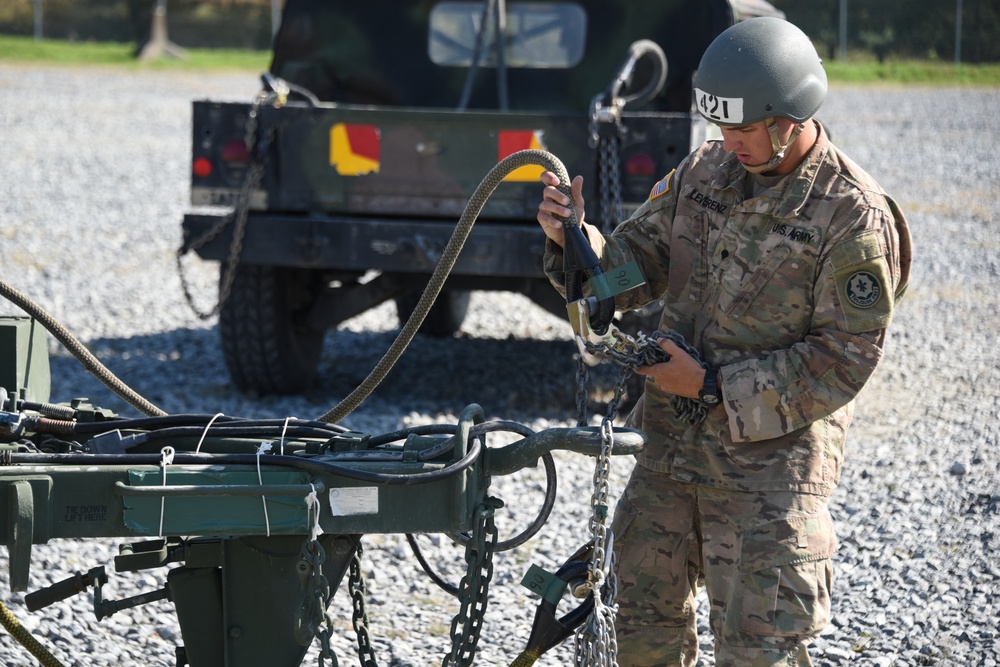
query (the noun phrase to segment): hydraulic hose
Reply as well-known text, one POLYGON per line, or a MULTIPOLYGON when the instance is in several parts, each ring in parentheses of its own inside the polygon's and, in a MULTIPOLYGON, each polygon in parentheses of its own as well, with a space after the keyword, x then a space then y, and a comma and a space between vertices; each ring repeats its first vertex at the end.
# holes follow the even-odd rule
POLYGON ((20 623, 0 600, 0 622, 9 633, 36 658, 43 667, 64 667, 62 663, 43 645, 36 640, 20 623))
MULTIPOLYGON (((359 386, 333 408, 317 419, 325 422, 338 423, 357 408, 374 390, 386 376, 412 340, 438 295, 471 231, 473 225, 490 195, 508 174, 520 167, 530 165, 539 165, 556 174, 560 181, 559 190, 571 197, 570 182, 567 170, 561 161, 549 152, 534 149, 519 151, 503 159, 485 177, 474 192, 452 234, 432 275, 413 312, 385 354, 359 386)), ((580 241, 581 248, 585 241, 574 211, 564 223, 567 234, 575 230, 584 241, 580 241)))
POLYGON ((65 328, 45 310, 6 282, 0 279, 0 294, 21 308, 39 322, 58 340, 63 344, 84 367, 108 388, 139 411, 148 416, 163 416, 168 414, 145 399, 118 378, 108 369, 65 328))
MULTIPOLYGON (((180 465, 238 465, 255 466, 260 462, 266 465, 288 467, 316 475, 329 474, 376 484, 399 485, 412 485, 439 481, 462 472, 472 466, 483 450, 478 439, 474 439, 469 451, 463 458, 440 469, 427 472, 404 474, 377 473, 335 464, 311 458, 286 455, 268 455, 263 461, 254 454, 212 454, 180 452, 175 454, 173 462, 180 465)), ((9 460, 15 464, 44 465, 160 465, 162 454, 36 454, 12 453, 9 460)))
MULTIPOLYGON (((556 174, 560 181, 559 190, 571 197, 569 175, 563 163, 549 152, 531 149, 517 152, 500 161, 485 177, 474 192, 452 234, 432 275, 413 312, 386 353, 357 388, 317 420, 336 425, 358 407, 383 380, 413 339, 441 290, 457 259, 485 202, 507 175, 522 166, 538 165, 556 174)), ((108 369, 67 330, 46 311, 6 282, 0 279, 0 294, 21 308, 38 321, 63 344, 84 367, 114 393, 147 416, 168 416, 165 412, 144 398, 119 379, 108 369)), ((563 222, 569 242, 582 253, 594 254, 580 228, 575 211, 563 222)), ((589 273, 600 272, 599 262, 594 257, 586 257, 579 268, 589 273)), ((606 316, 606 305, 602 300, 601 313, 606 316)))
MULTIPOLYGON (((252 419, 223 415, 215 416, 204 414, 175 414, 166 416, 131 419, 113 419, 97 422, 77 422, 73 429, 74 434, 82 435, 99 433, 114 429, 153 430, 176 427, 199 426, 203 428, 210 423, 215 427, 225 427, 229 426, 269 428, 309 428, 318 430, 327 435, 334 435, 346 432, 343 427, 314 420, 293 419, 252 419)), ((33 409, 30 403, 22 403, 22 408, 33 409)))

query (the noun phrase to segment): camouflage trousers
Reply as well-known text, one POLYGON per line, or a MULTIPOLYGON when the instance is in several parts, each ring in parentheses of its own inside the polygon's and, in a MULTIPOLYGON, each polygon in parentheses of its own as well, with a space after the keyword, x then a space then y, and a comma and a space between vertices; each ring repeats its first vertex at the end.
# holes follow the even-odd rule
POLYGON ((693 667, 697 661, 696 595, 703 584, 710 603, 710 625, 715 641, 715 658, 717 667, 807 667, 812 664, 806 648, 830 620, 832 573, 831 556, 837 545, 826 497, 785 491, 743 492, 683 484, 637 465, 618 505, 613 520, 619 589, 616 627, 619 667, 693 667))

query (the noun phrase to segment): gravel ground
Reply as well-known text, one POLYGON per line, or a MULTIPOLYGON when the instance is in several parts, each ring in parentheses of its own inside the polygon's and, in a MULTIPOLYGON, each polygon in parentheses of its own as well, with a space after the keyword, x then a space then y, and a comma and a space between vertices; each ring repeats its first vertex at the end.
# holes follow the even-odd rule
MULTIPOLYGON (((895 320, 885 362, 859 399, 843 481, 832 505, 840 536, 833 621, 815 648, 816 665, 996 665, 1000 657, 1000 442, 1000 374, 996 331, 1000 301, 1000 163, 993 145, 1000 132, 1000 90, 835 87, 821 114, 841 148, 878 178, 908 214, 918 254, 909 293, 895 320)), ((220 354, 215 321, 200 322, 184 303, 173 260, 187 203, 191 99, 249 100, 258 88, 255 76, 25 67, 0 63, 0 237, 2 278, 46 308, 135 390, 170 413, 190 412, 265 417, 321 415, 350 391, 386 350, 397 330, 394 309, 388 304, 347 322, 327 337, 320 385, 307 397, 257 400, 238 395, 230 386, 220 354)), ((409 424, 453 421, 468 402, 483 405, 487 418, 515 420, 536 429, 573 424, 575 369, 566 325, 516 294, 475 294, 463 334, 453 341, 417 339, 383 386, 345 422, 354 429, 380 434, 409 424)), ((507 665, 523 649, 536 601, 518 583, 531 562, 553 571, 586 538, 593 460, 557 454, 560 480, 557 508, 542 534, 518 549, 497 555, 491 600, 476 665, 507 665)), ((380 665, 437 665, 449 646, 448 629, 458 606, 424 577, 400 536, 366 537, 370 625, 380 665)), ((67 665, 171 665, 180 636, 169 602, 154 603, 96 622, 89 596, 81 595, 34 614, 27 612, 21 593, 0 596, 22 623, 67 665)), ((162 587, 164 571, 116 574, 111 563, 117 542, 58 541, 33 548, 31 590, 103 563, 112 578, 105 595, 118 598, 162 587)), ((495 493, 508 502, 497 518, 502 538, 522 529, 541 499, 542 474, 530 469, 494 482, 495 493)), ((52 343, 53 400, 82 396, 127 415, 135 412, 90 377, 58 344, 52 343)), ((349 602, 343 590, 331 607, 341 664, 355 664, 349 602)), ((455 583, 464 569, 461 552, 446 539, 424 537, 429 560, 455 583)), ((185 264, 204 304, 211 304, 216 267, 192 261, 185 264)), ((25 650, 0 630, 0 665, 34 665, 25 650)), ((632 462, 620 456, 611 467, 612 495, 623 488, 632 462)), ((537 665, 573 664, 571 641, 543 656, 537 665)), ((0 552, 0 591, 7 591, 6 551, 0 552)), ((703 665, 714 664, 703 622, 703 665)), ((19 312, 4 302, 0 313, 19 312)))

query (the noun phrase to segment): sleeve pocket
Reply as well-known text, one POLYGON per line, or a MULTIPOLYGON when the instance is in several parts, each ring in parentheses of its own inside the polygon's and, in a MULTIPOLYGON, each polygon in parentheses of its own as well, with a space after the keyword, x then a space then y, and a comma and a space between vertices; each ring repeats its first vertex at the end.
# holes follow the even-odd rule
POLYGON ((845 331, 856 334, 886 328, 891 321, 894 301, 888 266, 876 231, 870 229, 836 248, 831 255, 831 259, 840 323, 845 331))

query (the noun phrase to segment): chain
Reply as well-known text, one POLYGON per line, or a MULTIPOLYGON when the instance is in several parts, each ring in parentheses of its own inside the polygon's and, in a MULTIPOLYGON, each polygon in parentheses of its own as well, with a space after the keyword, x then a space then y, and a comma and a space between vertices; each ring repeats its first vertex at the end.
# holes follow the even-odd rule
MULTIPOLYGON (((657 330, 648 336, 642 332, 638 332, 635 338, 617 329, 612 332, 616 340, 614 345, 589 343, 585 343, 588 352, 602 357, 618 365, 630 374, 638 368, 668 361, 671 357, 659 346, 658 341, 668 339, 690 355, 704 368, 708 369, 708 364, 701 359, 700 353, 679 334, 675 332, 665 333, 657 330)), ((672 405, 678 417, 693 424, 703 421, 707 415, 708 407, 696 399, 674 395, 672 399, 672 405)))
POLYGON ((621 187, 619 158, 621 139, 625 131, 621 121, 621 114, 624 104, 623 98, 615 98, 607 105, 603 94, 592 99, 589 124, 590 147, 598 150, 601 232, 610 233, 618 222, 624 218, 621 187))
MULTIPOLYGON (((620 367, 620 376, 600 427, 602 445, 595 467, 590 525, 593 547, 587 587, 591 589, 595 605, 587 624, 576 633, 575 660, 577 666, 598 667, 617 667, 617 642, 614 623, 617 612, 617 582, 613 550, 614 535, 607 525, 610 463, 613 446, 613 423, 620 409, 628 378, 638 368, 670 360, 657 342, 665 338, 671 340, 705 367, 697 350, 676 333, 655 332, 648 337, 640 331, 635 339, 617 329, 613 331, 615 343, 586 343, 586 351, 612 361, 620 367)), ((672 403, 679 417, 695 423, 704 419, 708 408, 700 402, 689 398, 676 396, 672 403)), ((584 425, 587 375, 582 356, 578 356, 579 364, 577 397, 580 425, 584 425)))
POLYGON ((587 400, 588 396, 587 391, 587 385, 589 377, 589 367, 586 363, 582 355, 577 354, 577 389, 576 393, 577 411, 577 427, 583 427, 587 426, 587 400))
POLYGON ((618 223, 624 219, 620 174, 619 156, 620 146, 620 135, 622 131, 620 119, 616 119, 616 125, 615 132, 610 136, 602 137, 599 150, 600 193, 601 205, 601 228, 603 233, 610 233, 618 223))
POLYGON ((489 585, 493 574, 493 556, 497 540, 497 531, 494 520, 495 510, 503 506, 502 500, 488 496, 476 509, 473 533, 466 547, 467 572, 460 582, 459 589, 460 608, 451 625, 452 650, 442 661, 442 667, 469 667, 473 662, 488 604, 489 585))
POLYGON ((361 571, 361 560, 363 553, 363 547, 359 540, 354 557, 350 564, 349 589, 353 607, 352 624, 357 635, 359 660, 362 667, 378 667, 368 630, 368 618, 366 610, 366 586, 361 571))
MULTIPOLYGON (((617 580, 613 560, 613 534, 607 526, 610 464, 614 445, 613 436, 613 423, 620 409, 630 370, 623 366, 611 400, 601 424, 601 450, 596 461, 591 502, 593 512, 590 521, 592 540, 591 562, 587 586, 592 592, 595 606, 587 624, 576 633, 575 648, 576 665, 598 667, 617 667, 617 643, 614 624, 616 614, 617 580)), ((586 378, 581 373, 580 382, 586 378)))
POLYGON ((327 604, 331 596, 329 583, 322 571, 326 553, 317 539, 307 539, 303 544, 297 566, 302 589, 302 594, 299 608, 295 616, 295 628, 296 640, 303 646, 308 646, 315 636, 320 638, 319 666, 323 667, 325 658, 330 659, 332 664, 336 667, 337 659, 330 645, 333 623, 327 611, 327 604))
MULTIPOLYGON (((467 572, 459 586, 460 608, 451 625, 452 652, 444 658, 442 665, 472 666, 485 617, 488 603, 489 585, 493 575, 493 557, 498 535, 494 520, 494 511, 504 504, 497 498, 487 498, 476 509, 473 534, 466 546, 467 572)), ((361 558, 364 550, 359 542, 357 551, 350 564, 349 587, 353 608, 352 621, 358 640, 358 655, 361 667, 377 667, 377 660, 371 643, 365 601, 366 588, 361 571, 361 558)))
POLYGON ((202 320, 206 320, 218 314, 231 293, 236 271, 241 254, 252 193, 259 188, 265 171, 267 152, 273 133, 273 128, 266 128, 259 151, 257 145, 260 107, 280 99, 274 92, 262 91, 255 97, 247 117, 244 140, 249 156, 249 163, 246 175, 232 211, 217 222, 200 237, 181 247, 176 255, 176 264, 184 296, 192 311, 202 320), (219 298, 215 306, 209 311, 202 310, 195 303, 181 260, 188 251, 196 251, 215 239, 234 220, 233 236, 219 289, 219 298))

